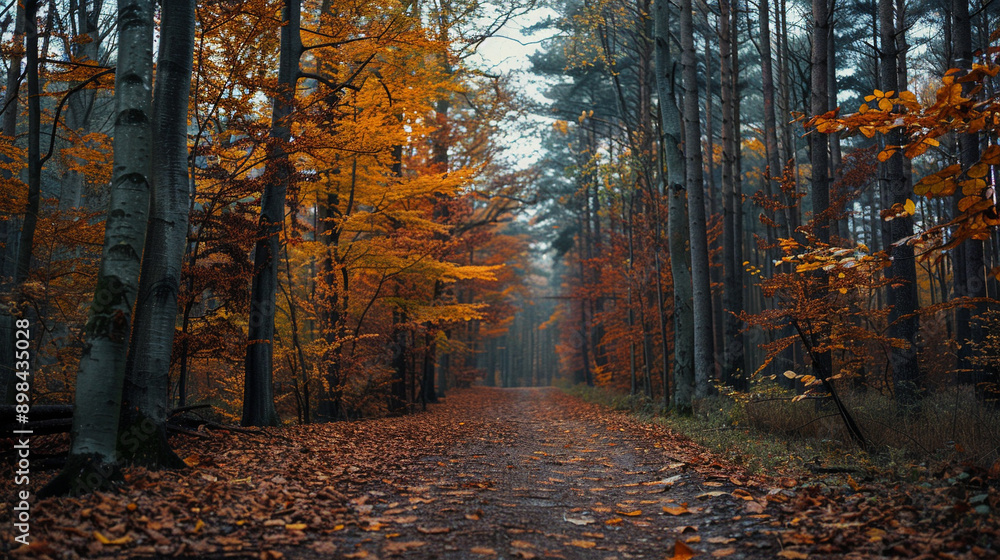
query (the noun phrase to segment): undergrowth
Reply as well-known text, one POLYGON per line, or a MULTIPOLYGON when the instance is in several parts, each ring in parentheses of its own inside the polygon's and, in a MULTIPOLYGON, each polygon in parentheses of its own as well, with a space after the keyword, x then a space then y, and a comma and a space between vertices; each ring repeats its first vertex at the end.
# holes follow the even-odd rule
POLYGON ((660 403, 644 397, 616 394, 605 389, 581 386, 564 388, 570 394, 632 414, 645 421, 657 423, 683 434, 721 456, 744 465, 752 472, 759 474, 852 473, 856 476, 877 476, 908 477, 914 468, 958 462, 996 471, 1000 465, 1000 410, 977 402, 971 389, 949 389, 924 398, 918 414, 901 414, 892 399, 874 392, 845 392, 844 400, 867 438, 873 443, 874 451, 866 454, 852 444, 832 404, 820 399, 792 400, 795 393, 772 384, 761 386, 751 393, 733 397, 722 394, 705 399, 695 405, 695 413, 688 416, 663 411, 660 403))

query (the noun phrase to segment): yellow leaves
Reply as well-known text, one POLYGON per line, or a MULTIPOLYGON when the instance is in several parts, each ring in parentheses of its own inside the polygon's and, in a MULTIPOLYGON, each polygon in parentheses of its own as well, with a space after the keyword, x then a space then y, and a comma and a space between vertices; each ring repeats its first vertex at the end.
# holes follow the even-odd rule
POLYGON ((981 195, 986 186, 986 182, 983 179, 977 178, 960 182, 959 184, 962 188, 962 194, 967 196, 976 195, 981 195))
POLYGON ((959 200, 957 207, 960 212, 966 212, 970 210, 975 205, 984 200, 980 197, 975 195, 967 196, 959 200))
POLYGON ((882 211, 883 219, 886 221, 890 221, 894 219, 914 215, 916 208, 915 204, 912 200, 908 199, 903 203, 894 203, 889 209, 882 211))
POLYGON ((1000 164, 1000 145, 996 144, 992 144, 985 149, 980 159, 981 163, 988 165, 995 165, 1000 164))
POLYGON ((308 528, 307 524, 303 523, 294 523, 290 524, 286 524, 284 529, 291 531, 302 531, 308 528))
POLYGON ((927 151, 928 148, 935 147, 940 145, 939 141, 930 137, 926 137, 919 141, 911 145, 905 150, 904 154, 906 157, 911 159, 920 155, 927 151))
POLYGON ((553 128, 558 132, 565 136, 568 135, 568 122, 564 120, 556 120, 553 124, 553 128))
POLYGON ((887 147, 887 148, 881 151, 877 156, 878 162, 885 162, 893 156, 897 151, 896 149, 891 149, 887 147))
POLYGON ((988 166, 984 163, 980 162, 969 169, 967 175, 971 178, 981 178, 985 177, 988 171, 988 166))
POLYGON ((893 103, 888 99, 883 98, 878 101, 878 106, 879 110, 886 112, 891 111, 893 107, 893 103))
POLYGON ((636 517, 642 515, 642 510, 630 510, 628 511, 624 510, 620 510, 615 512, 616 514, 631 517, 636 517))

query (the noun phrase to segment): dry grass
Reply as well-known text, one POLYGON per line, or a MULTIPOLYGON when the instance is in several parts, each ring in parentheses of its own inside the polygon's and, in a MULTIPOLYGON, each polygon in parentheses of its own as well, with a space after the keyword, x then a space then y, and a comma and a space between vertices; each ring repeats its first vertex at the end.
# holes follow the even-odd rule
POLYGON ((808 399, 792 402, 795 393, 773 385, 760 387, 753 394, 735 397, 716 396, 697 403, 694 416, 663 415, 657 404, 646 399, 612 394, 604 390, 575 387, 566 390, 587 400, 634 413, 645 420, 662 423, 720 454, 743 463, 753 471, 800 470, 816 465, 885 470, 907 469, 909 465, 943 461, 966 461, 988 469, 1000 460, 1000 407, 977 400, 971 387, 950 388, 929 396, 922 401, 919 411, 907 413, 890 398, 873 391, 845 391, 842 397, 866 437, 873 443, 874 454, 861 453, 852 443, 832 403, 822 399, 808 399))

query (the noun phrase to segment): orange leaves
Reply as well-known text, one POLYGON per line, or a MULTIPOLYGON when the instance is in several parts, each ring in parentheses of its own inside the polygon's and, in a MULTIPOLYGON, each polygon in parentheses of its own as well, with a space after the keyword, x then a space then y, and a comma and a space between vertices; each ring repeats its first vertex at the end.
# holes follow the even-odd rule
POLYGON ((691 548, 681 540, 675 541, 673 554, 669 558, 669 560, 689 560, 698 554, 695 550, 691 548))

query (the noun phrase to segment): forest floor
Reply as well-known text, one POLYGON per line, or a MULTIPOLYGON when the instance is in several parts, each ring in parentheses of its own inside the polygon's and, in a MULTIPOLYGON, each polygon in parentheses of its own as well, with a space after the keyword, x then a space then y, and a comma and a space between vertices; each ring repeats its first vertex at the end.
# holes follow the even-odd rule
MULTIPOLYGON (((18 558, 342 558, 496 559, 763 558, 955 558, 996 557, 1000 552, 1000 491, 982 475, 958 467, 905 482, 834 476, 805 480, 774 473, 755 477, 667 429, 551 389, 474 389, 451 392, 444 403, 407 417, 275 429, 255 434, 210 429, 202 437, 176 436, 172 442, 191 467, 183 471, 126 470, 128 486, 120 492, 44 500, 32 506, 31 546, 11 551, 11 522, 0 522, 0 555, 18 558)), ((41 485, 56 472, 33 473, 32 486, 41 485)), ((9 472, 0 472, 5 497, 10 495, 9 472)), ((38 445, 66 446, 65 436, 38 445)), ((0 516, 10 515, 9 501, 0 516)))

